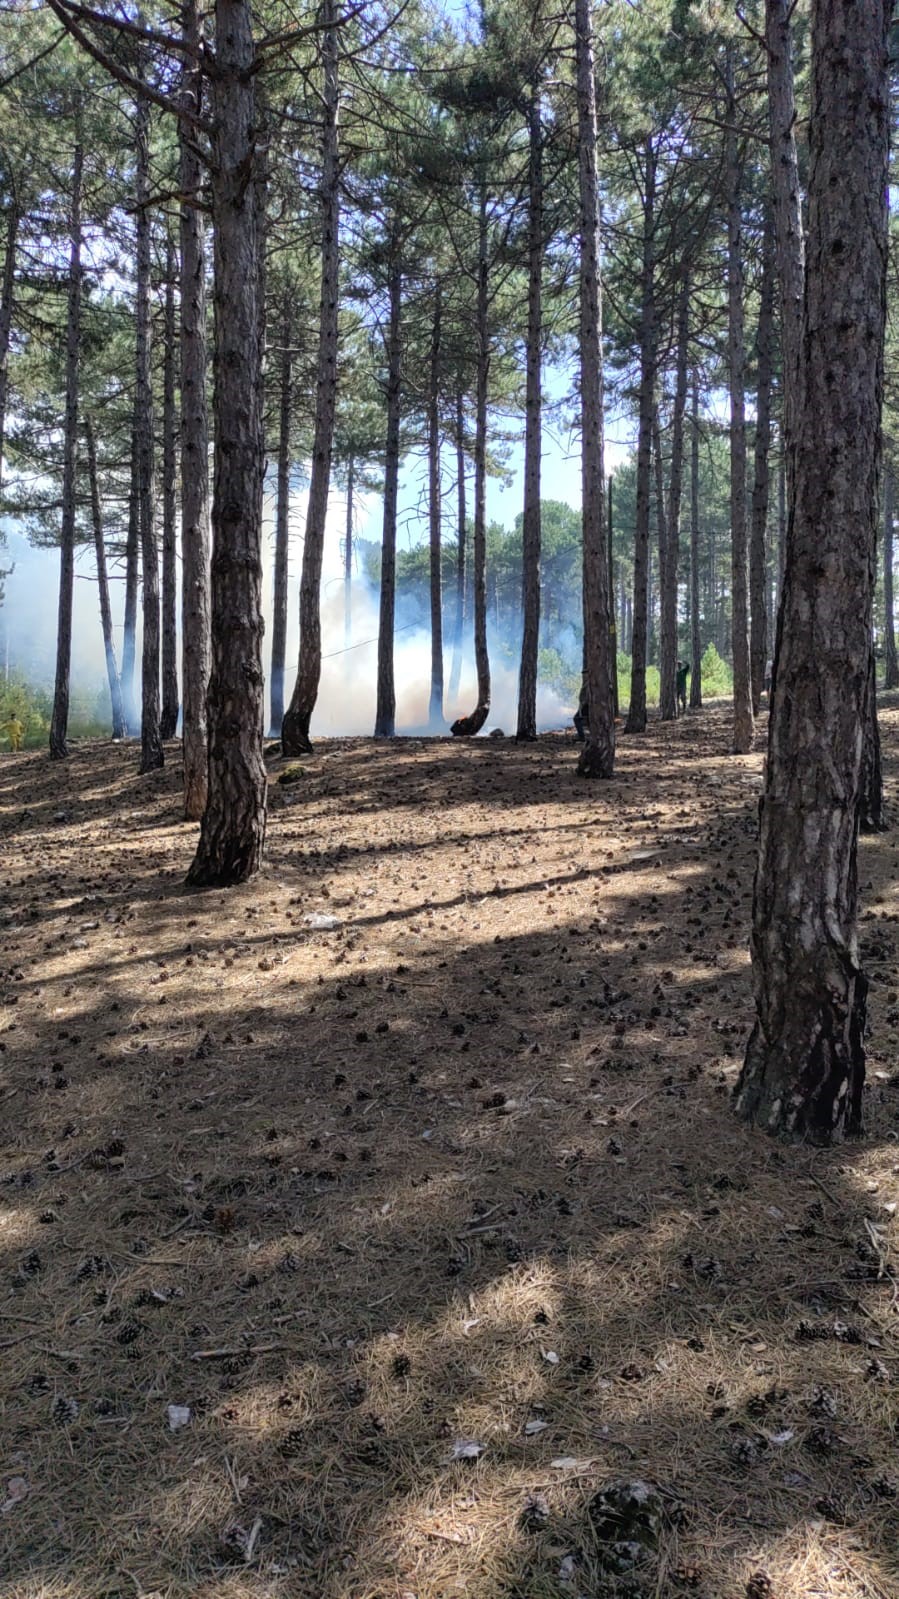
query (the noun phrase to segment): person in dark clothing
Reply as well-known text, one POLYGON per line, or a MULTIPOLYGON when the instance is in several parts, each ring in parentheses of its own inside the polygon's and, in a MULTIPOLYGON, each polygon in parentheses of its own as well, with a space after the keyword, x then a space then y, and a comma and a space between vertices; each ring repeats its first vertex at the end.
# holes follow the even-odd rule
POLYGON ((678 714, 685 714, 687 707, 687 680, 690 673, 690 667, 688 663, 678 661, 676 679, 676 698, 678 714))
POLYGON ((589 712, 586 681, 582 681, 579 693, 577 708, 573 717, 577 740, 585 743, 585 727, 589 725, 589 712))

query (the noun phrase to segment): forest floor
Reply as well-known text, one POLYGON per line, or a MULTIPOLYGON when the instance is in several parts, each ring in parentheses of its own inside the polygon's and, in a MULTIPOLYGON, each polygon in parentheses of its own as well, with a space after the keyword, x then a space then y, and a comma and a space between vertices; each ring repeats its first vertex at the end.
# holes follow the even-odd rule
MULTIPOLYGON (((895 1599, 899 1589, 899 998, 895 965, 899 830, 861 843, 863 952, 872 979, 866 1140, 826 1152, 778 1144, 737 1124, 729 1102, 751 1018, 747 945, 761 757, 727 754, 729 717, 721 707, 622 742, 613 782, 579 781, 570 732, 519 748, 510 740, 324 741, 291 788, 273 782, 266 865, 256 882, 231 892, 183 893, 196 830, 180 820, 178 748, 163 773, 138 778, 134 745, 81 744, 64 767, 29 753, 0 764, 0 1428, 0 1596, 4 1599, 590 1599, 616 1594, 714 1599, 895 1599), (643 1479, 661 1490, 657 1545, 629 1578, 612 1574, 593 1496, 613 1479, 643 1479)), ((897 815, 899 700, 882 712, 888 796, 897 815)))

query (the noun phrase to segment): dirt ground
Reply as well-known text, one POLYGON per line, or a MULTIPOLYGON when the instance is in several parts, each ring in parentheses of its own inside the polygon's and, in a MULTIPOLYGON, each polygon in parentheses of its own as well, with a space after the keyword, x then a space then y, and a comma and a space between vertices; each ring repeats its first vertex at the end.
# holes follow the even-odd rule
MULTIPOLYGON (((138 778, 134 746, 80 745, 64 767, 35 752, 0 764, 0 1597, 7 1599, 562 1599, 692 1594, 702 1599, 895 1599, 899 1591, 899 1365, 897 831, 862 843, 863 949, 872 980, 867 1140, 827 1152, 779 1145, 736 1124, 729 1102, 751 1016, 747 940, 761 755, 729 757, 727 713, 718 709, 622 742, 614 782, 579 781, 569 732, 520 748, 511 741, 324 742, 292 787, 272 785, 266 869, 251 886, 194 896, 181 891, 196 831, 179 819, 180 759, 173 745, 165 773, 138 778), (657 1545, 630 1576, 613 1575, 590 1506, 599 1488, 622 1477, 658 1484, 665 1512, 657 1545)), ((883 712, 888 795, 896 796, 899 709, 883 712)))

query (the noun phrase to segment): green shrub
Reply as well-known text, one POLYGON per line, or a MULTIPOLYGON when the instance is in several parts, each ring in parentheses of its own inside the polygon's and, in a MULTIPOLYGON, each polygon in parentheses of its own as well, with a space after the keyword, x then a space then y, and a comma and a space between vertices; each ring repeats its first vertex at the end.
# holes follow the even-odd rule
POLYGON ((710 642, 701 659, 703 698, 729 698, 733 692, 733 675, 729 664, 722 659, 714 644, 710 642))

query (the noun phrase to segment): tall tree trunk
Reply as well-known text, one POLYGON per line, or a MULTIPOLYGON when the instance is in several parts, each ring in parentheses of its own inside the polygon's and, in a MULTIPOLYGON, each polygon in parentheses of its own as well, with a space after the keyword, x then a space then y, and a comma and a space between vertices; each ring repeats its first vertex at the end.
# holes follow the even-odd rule
POLYGON ((280 738, 283 724, 287 625, 289 545, 289 517, 291 462, 293 293, 288 287, 283 295, 281 329, 281 354, 279 378, 279 425, 276 499, 270 701, 270 727, 272 737, 280 738))
POLYGON ((778 466, 778 531, 777 576, 778 610, 779 610, 783 587, 786 557, 786 539, 787 519, 786 496, 786 461, 785 450, 782 448, 778 466))
POLYGON ((398 227, 394 221, 391 231, 388 267, 389 320, 387 340, 386 438, 378 644, 378 656, 375 737, 393 737, 395 732, 394 628, 395 612, 397 517, 402 387, 402 345, 401 341, 402 281, 401 246, 398 227))
POLYGON ((639 416, 636 469, 636 500, 633 579, 633 621, 629 710, 625 728, 627 733, 642 733, 646 727, 646 674, 648 639, 649 546, 652 431, 657 359, 657 324, 655 300, 655 224, 656 156, 652 138, 648 136, 645 145, 641 287, 639 416))
POLYGON ((18 233, 21 219, 18 202, 14 195, 7 217, 2 284, 0 288, 0 483, 2 478, 8 384, 8 363, 12 324, 18 233))
POLYGON ((245 880, 258 870, 264 846, 266 775, 262 752, 264 704, 261 535, 265 451, 262 370, 264 327, 260 284, 265 196, 256 95, 256 62, 249 0, 216 0, 216 73, 213 83, 214 134, 212 168, 215 304, 215 476, 213 510, 212 612, 212 666, 208 698, 209 736, 208 795, 197 852, 187 878, 192 886, 223 886, 245 880))
POLYGON ((81 218, 84 155, 79 129, 78 141, 74 147, 69 227, 70 240, 66 343, 66 385, 60 552, 60 572, 55 686, 49 740, 51 759, 63 759, 68 755, 67 738, 69 706, 76 506, 76 466, 82 273, 82 241, 81 218))
POLYGON ((683 476, 684 428, 688 383, 688 358, 690 279, 685 273, 678 296, 675 389, 672 417, 671 461, 665 549, 665 565, 661 575, 660 662, 660 716, 662 720, 677 719, 678 620, 678 575, 680 548, 680 523, 683 476))
POLYGON ((149 102, 140 95, 136 104, 135 127, 136 155, 136 405, 138 448, 138 494, 141 552, 143 572, 141 706, 141 774, 163 766, 164 751, 160 734, 160 606, 158 556, 155 522, 153 409, 151 349, 151 247, 149 151, 149 102))
POLYGON ((314 437, 300 587, 300 646, 298 671, 293 693, 282 723, 282 749, 286 756, 311 752, 309 728, 318 694, 321 671, 321 631, 320 598, 325 529, 330 482, 337 389, 339 282, 339 211, 340 207, 338 30, 336 0, 321 0, 323 86, 322 97, 324 114, 321 182, 322 266, 314 437))
POLYGON ((865 725, 859 803, 859 828, 862 833, 872 833, 887 830, 884 801, 881 744, 877 709, 875 660, 872 636, 869 654, 869 674, 867 715, 865 725))
POLYGON ((543 134, 538 85, 533 85, 528 109, 529 171, 528 258, 529 262, 528 315, 526 343, 524 498, 522 537, 522 615, 523 619, 516 736, 521 742, 537 739, 536 711, 541 594, 541 504, 541 446, 542 424, 541 387, 543 238, 543 134))
POLYGON ((733 702, 733 752, 746 753, 752 749, 754 732, 750 670, 748 601, 746 474, 745 368, 741 192, 744 167, 738 145, 732 47, 728 46, 726 67, 728 88, 726 145, 728 236, 727 274, 728 292, 728 371, 730 406, 730 488, 733 702))
POLYGON ((175 252, 171 234, 167 232, 166 251, 165 323, 163 374, 163 481, 162 502, 163 524, 162 613, 162 705, 160 729, 162 739, 173 738, 177 728, 179 709, 177 654, 176 506, 177 484, 176 444, 178 427, 175 403, 175 374, 177 355, 175 305, 175 252))
POLYGON ((430 358, 430 371, 428 403, 429 536, 429 572, 431 655, 431 675, 428 723, 431 730, 444 726, 443 622, 440 478, 439 389, 441 344, 441 289, 439 283, 436 287, 430 358))
POLYGON ((883 582, 885 629, 885 689, 890 690, 899 687, 899 661, 897 657, 894 610, 893 548, 894 544, 893 474, 891 461, 886 457, 884 463, 884 483, 883 582))
POLYGON ((768 518, 773 324, 775 273, 773 220, 770 211, 766 210, 763 239, 763 263, 756 344, 757 392, 749 565, 750 575, 750 655, 752 706, 754 716, 758 714, 765 683, 765 672, 768 655, 767 580, 767 522, 768 518))
POLYGON ((464 425, 464 398, 460 387, 456 395, 457 531, 456 587, 456 610, 453 639, 453 650, 449 684, 449 700, 453 703, 458 695, 461 673, 467 578, 466 569, 466 503, 464 425))
POLYGON ((691 389, 691 513, 690 536, 691 570, 691 674, 689 702, 691 709, 702 709, 702 643, 700 597, 699 540, 699 395, 698 374, 694 368, 691 389))
POLYGON ((354 457, 350 455, 347 465, 346 511, 344 557, 344 634, 345 648, 350 648, 352 632, 352 581, 354 522, 354 478, 355 466, 354 457))
POLYGON ((125 558, 125 581, 121 678, 126 725, 129 733, 133 734, 137 726, 137 713, 134 692, 134 683, 140 562, 140 517, 138 427, 138 405, 135 399, 132 417, 130 449, 130 471, 125 558))
POLYGON ((610 626, 610 641, 612 660, 612 706, 613 716, 617 723, 619 713, 619 695, 617 658, 619 645, 616 615, 616 591, 613 528, 614 530, 613 509, 613 475, 610 471, 607 478, 608 500, 607 530, 609 567, 608 580, 610 626))
POLYGON ((863 752, 860 731, 868 722, 871 671, 870 633, 875 565, 885 309, 886 211, 889 111, 887 44, 891 6, 887 0, 860 0, 849 10, 843 0, 817 0, 813 13, 808 250, 803 327, 802 397, 796 440, 796 473, 762 803, 752 938, 756 1018, 737 1092, 738 1113, 769 1130, 823 1142, 861 1127, 867 982, 857 960, 857 828, 863 752))
POLYGON ((579 775, 604 779, 614 775, 615 729, 612 700, 612 677, 614 666, 611 655, 603 454, 604 444, 600 230, 600 210, 596 154, 597 138, 596 91, 591 0, 575 0, 575 23, 580 235, 579 332, 581 415, 584 642, 590 730, 578 762, 579 775))
POLYGON ((796 422, 801 402, 801 343, 803 308, 804 252, 801 193, 795 132, 796 116, 790 21, 796 0, 765 0, 765 34, 766 38, 771 175, 779 293, 784 387, 783 424, 789 491, 792 495, 792 455, 796 422))
MULTIPOLYGON (((659 618, 658 659, 661 665, 661 626, 663 603, 663 586, 667 560, 668 529, 664 487, 664 471, 659 408, 656 402, 653 412, 652 432, 653 472, 655 480, 655 501, 657 532, 659 589, 659 618)), ((654 620, 654 603, 650 604, 650 625, 652 631, 654 620)), ((651 603, 653 597, 650 591, 651 603)))
POLYGON ((85 416, 84 424, 98 588, 101 624, 112 712, 112 737, 121 740, 126 734, 121 687, 115 653, 107 566, 98 476, 95 437, 90 416, 85 416))
MULTIPOLYGON (((180 268, 181 530, 182 564, 182 724, 185 819, 199 821, 205 812, 208 789, 207 695, 210 666, 210 580, 208 423, 206 384, 207 351, 205 265, 205 222, 199 204, 202 170, 193 127, 186 116, 179 121, 179 167, 181 196, 179 215, 180 268)), ((202 75, 188 58, 183 69, 180 100, 186 114, 199 111, 202 97, 202 75)), ((182 24, 185 43, 195 50, 202 40, 196 0, 182 0, 182 24)))
POLYGON ((476 302, 476 343, 477 359, 474 461, 473 595, 475 660, 477 679, 477 705, 473 712, 456 720, 450 728, 454 736, 474 736, 483 727, 489 714, 491 695, 491 679, 487 638, 486 488, 488 384, 490 361, 489 311, 488 220, 486 177, 482 172, 479 197, 477 297, 476 302))

